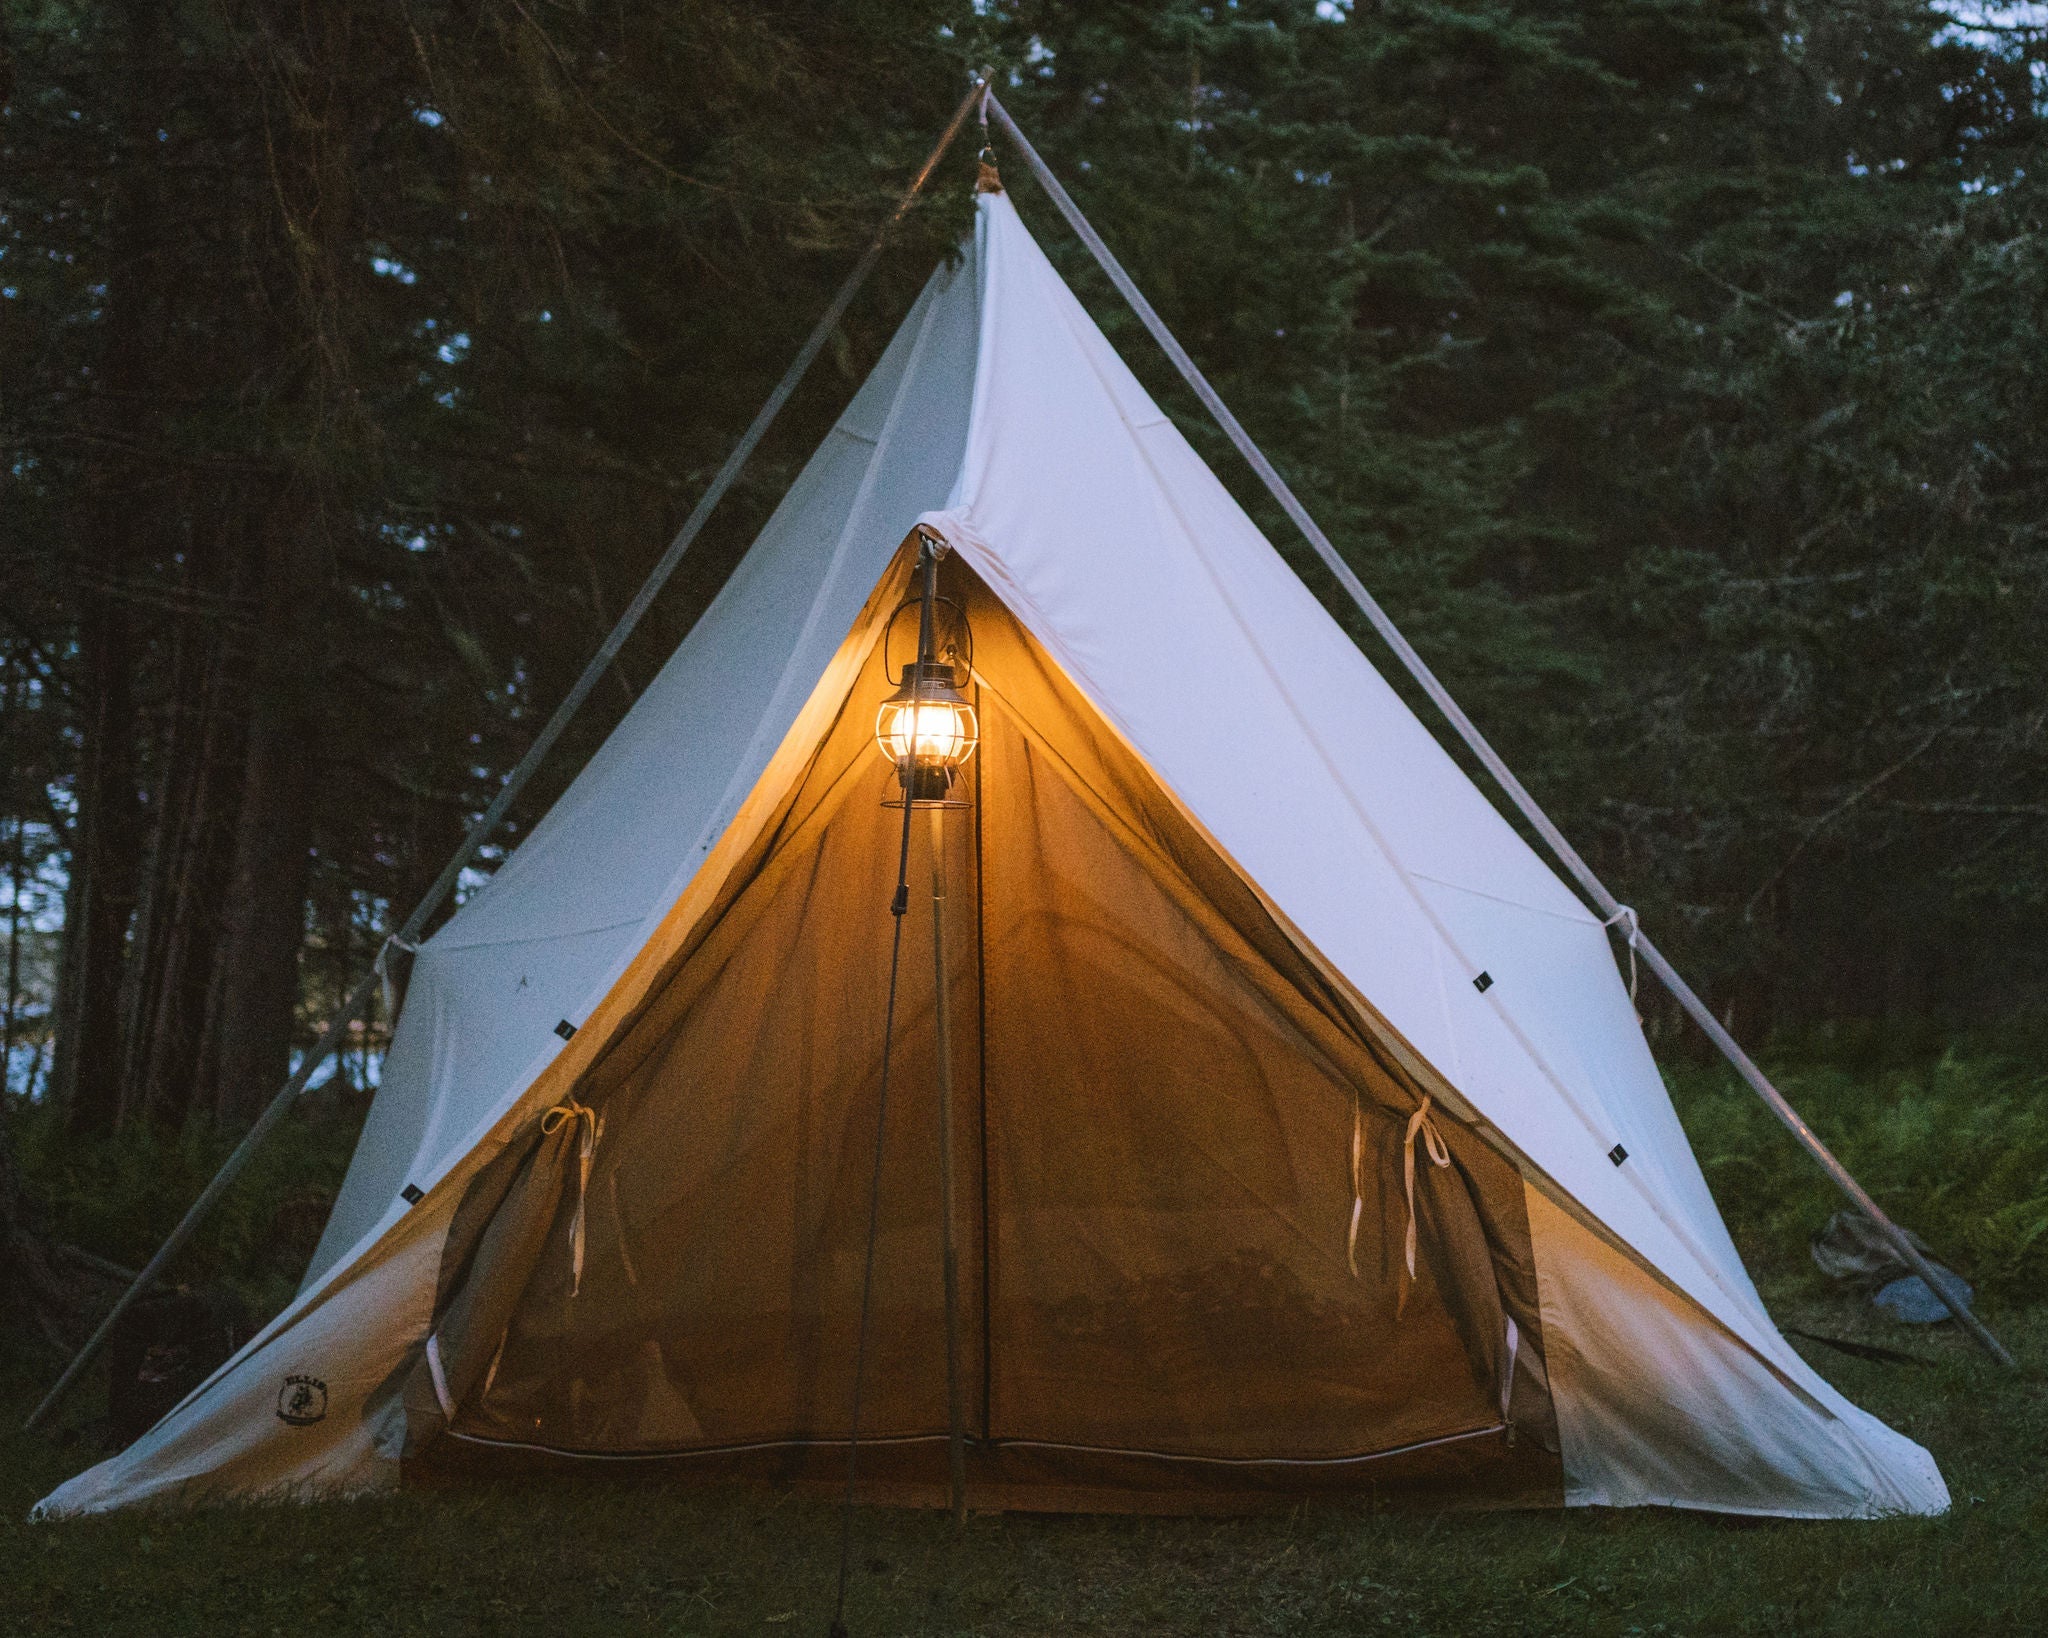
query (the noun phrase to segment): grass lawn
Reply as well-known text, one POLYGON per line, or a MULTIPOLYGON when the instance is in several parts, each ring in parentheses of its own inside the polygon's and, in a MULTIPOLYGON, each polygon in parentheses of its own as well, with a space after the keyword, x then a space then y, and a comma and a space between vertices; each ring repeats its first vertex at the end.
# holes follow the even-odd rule
MULTIPOLYGON (((1901 1214, 1981 1278, 1990 1320, 2026 1366, 2006 1373, 1945 1327, 1913 1332, 1878 1321, 1857 1299, 1824 1288, 1805 1260, 1804 1239, 1833 1203, 1785 1139, 1717 1083, 1680 1090, 1681 1109, 1739 1240, 1783 1324, 1880 1342, 1925 1356, 1924 1367, 1870 1363, 1802 1343, 1823 1375, 1936 1454, 1956 1501, 1947 1518, 1866 1523, 1763 1523, 1666 1512, 1379 1514, 1334 1505, 1241 1521, 978 1516, 961 1535, 936 1513, 864 1512, 848 1623, 858 1638, 910 1633, 1303 1634, 1975 1634, 2048 1632, 2048 1307, 2022 1300, 2039 1283, 2043 1083, 2007 1059, 1998 1070, 1818 1070, 1790 1089, 1901 1214)), ((49 1364, 29 1366, 0 1343, 0 1634, 415 1634, 824 1633, 838 1528, 832 1507, 758 1492, 711 1493, 642 1479, 476 1485, 360 1503, 119 1516, 31 1528, 27 1508, 94 1453, 17 1431, 49 1364)))
MULTIPOLYGON (((1934 1450, 1957 1502, 1948 1518, 1871 1523, 1756 1523, 1657 1511, 1422 1515, 1317 1507, 1296 1516, 1224 1521, 994 1517, 972 1519, 963 1536, 935 1513, 863 1513, 850 1624, 855 1635, 970 1633, 1889 1634, 2037 1633, 2048 1616, 2048 1401, 2040 1372, 2004 1373, 1958 1337, 1917 1335, 1904 1345, 1935 1362, 1924 1369, 1857 1362, 1821 1349, 1815 1362, 1849 1394, 1934 1450)), ((112 1517, 41 1527, 23 1522, 31 1502, 84 1462, 80 1452, 15 1432, 31 1398, 21 1376, 9 1382, 0 1455, 0 1631, 9 1634, 413 1634, 822 1633, 829 1612, 837 1515, 818 1502, 618 1481, 479 1486, 356 1503, 112 1517)), ((1778 1306, 1789 1322, 1841 1335, 1864 1323, 1848 1301, 1811 1298, 1778 1306)), ((2048 1308, 1998 1314, 2007 1342, 2029 1362, 2048 1358, 2048 1308)))

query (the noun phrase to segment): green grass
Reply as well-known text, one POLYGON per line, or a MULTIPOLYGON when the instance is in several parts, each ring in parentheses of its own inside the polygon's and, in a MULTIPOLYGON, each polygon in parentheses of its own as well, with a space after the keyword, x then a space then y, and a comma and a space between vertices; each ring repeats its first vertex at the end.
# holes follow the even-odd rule
MULTIPOLYGON (((2009 1028, 1994 1039, 1929 1048, 1901 1037, 1839 1028, 1778 1045, 1770 1063, 1775 1083, 1877 1201, 1971 1279, 1990 1313, 2006 1302, 2048 1296, 2048 1030, 2009 1028)), ((1718 1066, 1675 1074, 1674 1096, 1700 1162, 1748 1266, 1756 1276, 1808 1293, 1826 1288, 1805 1250, 1808 1237, 1844 1203, 1827 1178, 1732 1073, 1718 1066)))
MULTIPOLYGON (((2046 1248, 2034 1223, 2048 1191, 2048 1060, 2008 1043, 1941 1052, 1833 1036, 1783 1050, 1774 1061, 1794 1097, 1887 1201, 1985 1288, 1985 1313, 2028 1368, 2004 1373, 1948 1328, 1893 1328, 1810 1271, 1803 1243, 1836 1203, 1787 1140, 1718 1074, 1680 1075, 1679 1101, 1732 1225, 1782 1322, 1825 1334, 1879 1340, 1925 1357, 1924 1367, 1875 1364, 1809 1348, 1823 1375, 1936 1453, 1957 1503, 1945 1519, 1826 1524, 1731 1520, 1661 1511, 1427 1515, 1330 1506, 1243 1521, 976 1517, 962 1535, 933 1513, 863 1512, 849 1621, 855 1634, 1914 1634, 2032 1633, 2048 1626, 2048 1303, 2036 1304, 2046 1248)), ((15 1431, 37 1384, 24 1362, 0 1356, 0 1634, 419 1634, 822 1633, 829 1611, 837 1516, 828 1505, 757 1492, 707 1492, 639 1479, 476 1484, 361 1503, 146 1514, 27 1526, 27 1507, 91 1454, 15 1431)))
MULTIPOLYGON (((199 1120, 172 1136, 141 1126, 95 1142, 66 1136, 52 1110, 17 1105, 9 1114, 24 1180, 50 1236, 135 1268, 149 1259, 234 1148, 242 1132, 199 1120)), ((298 1115, 281 1123, 203 1224, 176 1264, 177 1279, 224 1283, 263 1314, 279 1310, 296 1288, 350 1158, 363 1106, 360 1101, 343 1108, 318 1091, 303 1102, 298 1115)))
MULTIPOLYGON (((851 1623, 855 1634, 1814 1634, 1973 1634, 2037 1632, 2048 1591, 2048 1514, 2041 1469, 2048 1417, 2040 1375, 2008 1376, 1954 1338, 1919 1336, 1910 1345, 1937 1360, 1925 1369, 1818 1360, 1844 1390, 1936 1450, 1957 1500, 1946 1519, 1827 1524, 1738 1521, 1666 1512, 1374 1515, 1339 1506, 1242 1521, 976 1517, 961 1536, 934 1513, 862 1513, 851 1623)), ((647 1483, 588 1482, 475 1486, 359 1503, 98 1518, 45 1527, 22 1522, 31 1501, 77 1466, 78 1456, 11 1432, 27 1399, 13 1393, 0 1458, 0 1633, 409 1634, 822 1633, 829 1612, 836 1520, 830 1506, 754 1493, 708 1493, 647 1483)), ((2008 1341, 2028 1359, 2048 1358, 2048 1310, 2009 1315, 2008 1341)), ((1837 1304, 1801 1304, 1792 1317, 1818 1330, 1845 1325, 1837 1304)))

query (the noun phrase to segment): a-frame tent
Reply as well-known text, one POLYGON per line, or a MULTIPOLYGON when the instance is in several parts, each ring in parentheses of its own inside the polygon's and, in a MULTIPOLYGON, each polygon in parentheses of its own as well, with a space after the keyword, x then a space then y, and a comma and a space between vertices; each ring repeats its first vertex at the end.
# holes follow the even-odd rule
MULTIPOLYGON (((145 1438, 50 1495, 47 1516, 176 1497, 339 1494, 394 1486, 412 1464, 658 1459, 683 1470, 801 1480, 842 1471, 876 1112, 896 834, 891 769, 872 749, 882 627, 903 594, 919 527, 946 542, 945 588, 971 610, 983 743, 942 831, 957 926, 949 962, 973 1502, 1002 1506, 1218 1506, 1285 1495, 1412 1486, 1475 1500, 1684 1506, 1797 1517, 1939 1512, 1949 1498, 1928 1453, 1840 1397, 1781 1339, 1738 1259, 1645 1046, 1604 927, 1498 815, 1283 562, 1116 356, 999 194, 986 195, 960 265, 937 272, 876 369, 706 615, 546 821, 419 954, 387 1072, 309 1279, 290 1308, 145 1438)), ((932 969, 909 960, 899 1009, 876 1255, 869 1477, 895 1494, 933 1493, 945 1477, 932 969)))

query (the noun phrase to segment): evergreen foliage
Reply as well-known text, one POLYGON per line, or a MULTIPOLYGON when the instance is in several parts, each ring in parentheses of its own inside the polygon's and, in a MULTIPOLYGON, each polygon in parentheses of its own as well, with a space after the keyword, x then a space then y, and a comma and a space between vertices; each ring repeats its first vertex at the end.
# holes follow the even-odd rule
MULTIPOLYGON (((5 0, 0 431, 9 449, 0 522, 0 834, 14 897, 64 934, 53 994, 36 956, 10 988, 11 1086, 46 1098, 76 1131, 245 1119, 449 853, 679 523, 982 60, 998 64, 1006 101, 1342 549, 1602 873, 1744 1031, 1846 1016, 1986 1017, 2039 999, 2044 981, 2044 622, 2040 35, 1901 0, 1805 7, 1768 0, 1238 0, 870 0, 618 7, 466 0, 342 7, 5 0)), ((493 859, 534 820, 685 631, 967 218, 964 144, 692 561, 518 810, 493 859)), ((1319 590, 1330 590, 1012 162, 1018 203, 1134 364, 1319 590)), ((386 1021, 367 1019, 343 1074, 369 1079, 386 1021)))

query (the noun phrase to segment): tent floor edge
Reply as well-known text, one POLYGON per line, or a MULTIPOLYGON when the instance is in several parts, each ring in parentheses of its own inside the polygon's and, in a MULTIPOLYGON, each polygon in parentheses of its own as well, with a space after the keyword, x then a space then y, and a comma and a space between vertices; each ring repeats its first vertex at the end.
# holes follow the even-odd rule
MULTIPOLYGON (((1507 1424, 1495 1424, 1408 1447, 1342 1460, 1273 1464, 1254 1485, 1245 1482, 1246 1464, 1108 1450, 1078 1450, 1017 1440, 968 1442, 967 1511, 971 1514, 1087 1514, 1153 1516, 1250 1516, 1312 1506, 1410 1511, 1487 1511, 1560 1508, 1566 1503, 1563 1466, 1534 1440, 1512 1439, 1507 1424)), ((844 1502, 844 1439, 807 1446, 784 1444, 741 1451, 578 1453, 452 1434, 406 1462, 403 1484, 429 1491, 544 1474, 603 1472, 610 1483, 701 1486, 707 1492, 787 1496, 821 1507, 844 1502)), ((855 1498, 857 1506, 943 1511, 953 1504, 942 1429, 913 1440, 862 1440, 862 1473, 855 1498)))

